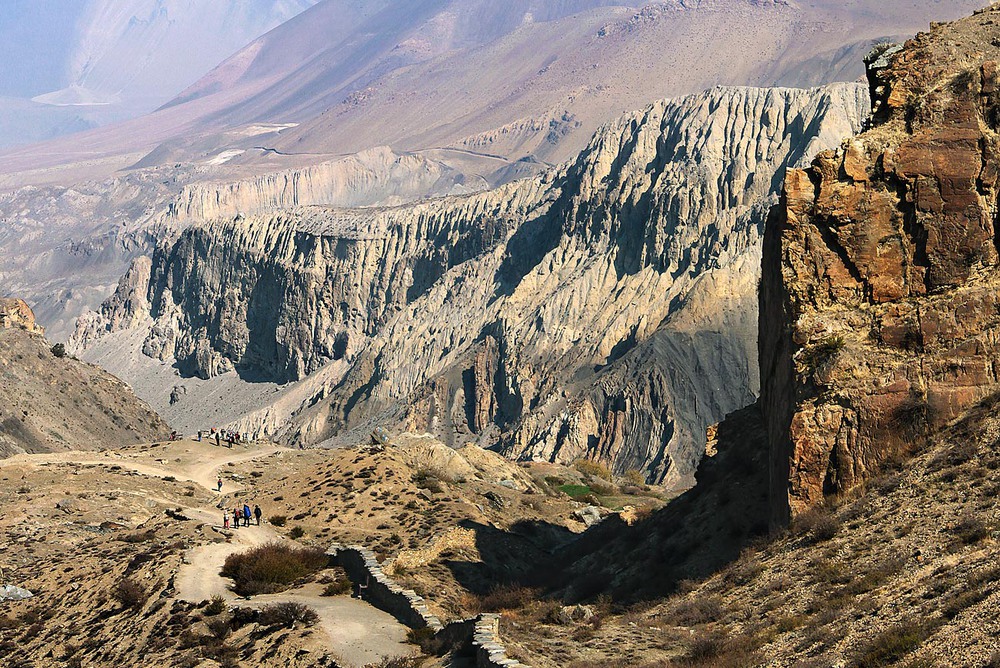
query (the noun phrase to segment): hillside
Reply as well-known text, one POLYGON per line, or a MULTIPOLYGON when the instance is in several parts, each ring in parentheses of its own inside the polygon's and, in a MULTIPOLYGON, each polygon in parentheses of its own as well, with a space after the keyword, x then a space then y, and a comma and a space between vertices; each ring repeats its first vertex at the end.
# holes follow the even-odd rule
POLYGON ((22 452, 47 452, 71 449, 92 449, 132 444, 166 436, 169 431, 165 423, 122 382, 95 366, 54 354, 35 322, 30 310, 21 300, 0 300, 0 457, 22 452))
POLYGON ((72 344, 129 382, 170 419, 187 428, 232 423, 254 434, 306 445, 353 440, 377 424, 436 434, 449 444, 476 443, 519 457, 568 461, 584 456, 605 460, 620 472, 637 468, 652 480, 678 483, 688 478, 701 454, 706 427, 756 396, 754 304, 761 228, 784 169, 859 129, 867 94, 861 86, 846 84, 823 89, 720 89, 674 101, 663 101, 606 126, 575 160, 540 176, 477 195, 439 199, 410 206, 353 210, 312 207, 193 226, 136 263, 100 312, 81 320, 72 344))

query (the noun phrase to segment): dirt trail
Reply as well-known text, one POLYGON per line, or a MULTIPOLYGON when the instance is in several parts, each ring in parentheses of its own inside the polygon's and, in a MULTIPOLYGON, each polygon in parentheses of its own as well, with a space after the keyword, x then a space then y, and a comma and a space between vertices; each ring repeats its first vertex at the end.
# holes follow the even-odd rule
MULTIPOLYGON (((217 595, 243 606, 258 608, 271 603, 289 601, 302 603, 314 609, 319 616, 319 624, 329 638, 329 648, 344 667, 359 667, 379 661, 383 656, 406 656, 415 654, 415 647, 406 643, 407 628, 386 613, 362 601, 344 596, 320 597, 321 586, 313 584, 294 591, 243 599, 228 589, 230 581, 218 575, 227 556, 269 542, 287 540, 267 524, 226 530, 222 528, 222 510, 217 507, 182 507, 185 514, 210 526, 219 533, 220 541, 201 545, 188 551, 175 578, 176 596, 185 601, 200 602, 217 595)), ((39 465, 53 463, 67 463, 83 465, 114 465, 148 476, 173 478, 194 483, 217 495, 219 506, 237 505, 233 497, 243 488, 233 479, 224 478, 222 494, 216 491, 219 470, 227 466, 266 457, 281 451, 292 452, 272 445, 241 452, 224 449, 202 453, 192 461, 174 463, 158 458, 155 465, 131 459, 132 453, 107 452, 100 455, 90 452, 67 452, 17 456, 3 460, 1 465, 39 465)))

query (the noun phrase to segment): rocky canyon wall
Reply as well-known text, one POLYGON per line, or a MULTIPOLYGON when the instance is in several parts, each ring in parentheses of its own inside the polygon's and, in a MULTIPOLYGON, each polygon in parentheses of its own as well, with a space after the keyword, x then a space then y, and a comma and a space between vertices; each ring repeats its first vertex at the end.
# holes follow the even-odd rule
POLYGON ((929 430, 958 416, 983 397, 1000 390, 1000 316, 998 260, 997 197, 1000 168, 1000 11, 993 8, 956 23, 936 25, 904 46, 869 58, 874 114, 871 128, 837 149, 821 153, 807 169, 789 171, 781 205, 774 210, 766 234, 761 295, 761 346, 762 404, 769 431, 772 480, 772 521, 779 525, 832 494, 840 494, 877 474, 884 462, 915 447, 929 430))
POLYGON ((123 328, 144 327, 144 353, 204 379, 235 371, 248 380, 296 382, 336 365, 292 416, 252 427, 290 442, 310 444, 354 438, 380 423, 433 432, 453 444, 472 442, 497 447, 510 456, 567 461, 584 456, 606 461, 617 470, 639 469, 656 481, 676 481, 691 474, 704 449, 705 427, 755 398, 757 387, 755 294, 764 222, 787 168, 857 131, 870 104, 864 86, 847 84, 812 90, 727 88, 656 104, 604 127, 576 160, 542 175, 476 195, 444 198, 400 207, 351 210, 316 207, 238 217, 190 228, 154 252, 144 281, 124 280, 101 313, 82 323, 77 339, 81 345, 123 328), (146 319, 130 314, 131 305, 149 303, 146 319))

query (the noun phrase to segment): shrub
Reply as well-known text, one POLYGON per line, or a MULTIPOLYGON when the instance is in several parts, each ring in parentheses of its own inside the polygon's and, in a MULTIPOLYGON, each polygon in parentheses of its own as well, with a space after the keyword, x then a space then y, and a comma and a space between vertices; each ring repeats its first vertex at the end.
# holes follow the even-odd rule
POLYGON ((917 648, 933 633, 936 628, 935 624, 911 621, 902 623, 879 634, 862 648, 854 664, 857 668, 876 668, 892 665, 917 648))
POLYGON ((841 523, 833 513, 831 509, 825 506, 818 506, 807 511, 795 519, 793 530, 798 535, 807 535, 813 543, 828 541, 837 535, 841 527, 841 523))
POLYGON ((647 484, 646 476, 640 471, 636 469, 629 469, 624 475, 625 480, 629 485, 642 488, 647 484))
POLYGON ((118 584, 114 591, 114 598, 126 609, 132 609, 142 607, 148 598, 148 593, 141 584, 130 578, 124 578, 118 584))
POLYGON ((294 539, 298 539, 304 536, 305 532, 302 527, 297 525, 297 526, 291 528, 289 532, 289 536, 294 539))
POLYGON ((424 654, 428 655, 437 653, 439 643, 436 640, 436 633, 429 626, 417 629, 409 629, 407 633, 407 642, 419 646, 424 654))
POLYGON ((55 343, 51 348, 51 352, 55 357, 60 358, 64 358, 66 355, 66 351, 64 343, 55 343))
POLYGON ((352 591, 352 583, 347 579, 338 579, 336 581, 326 584, 321 594, 323 596, 336 596, 348 594, 352 591))
POLYGON ((284 527, 287 521, 287 517, 284 515, 274 515, 268 518, 268 522, 274 526, 280 527, 284 527))
POLYGON ((829 364, 845 347, 844 339, 838 335, 826 337, 827 338, 804 350, 801 356, 801 361, 805 368, 811 372, 822 368, 829 364))
POLYGON ((233 554, 226 558, 221 574, 234 580, 234 591, 242 596, 280 591, 298 580, 328 567, 330 558, 320 550, 309 548, 297 548, 278 543, 269 543, 242 553, 233 554))
POLYGON ((966 545, 978 543, 989 535, 990 531, 989 527, 983 519, 973 514, 966 514, 961 517, 951 531, 961 543, 966 545))
POLYGON ((260 611, 259 622, 265 626, 281 626, 292 629, 297 622, 310 627, 318 621, 318 615, 314 610, 303 604, 292 602, 282 602, 266 606, 260 611))
POLYGON ((693 626, 718 621, 725 613, 722 599, 717 596, 706 596, 697 598, 682 600, 674 606, 670 613, 671 622, 679 626, 693 626))
POLYGON ((520 609, 532 603, 538 596, 538 590, 516 585, 504 584, 498 584, 493 587, 487 595, 480 597, 479 606, 483 611, 494 612, 511 609, 520 609))
POLYGON ((206 607, 204 613, 207 616, 214 616, 220 614, 226 610, 227 606, 226 602, 223 596, 219 595, 214 595, 206 607))
POLYGON ((591 460, 581 459, 574 462, 574 467, 582 474, 602 479, 610 482, 612 477, 608 467, 602 463, 591 460))

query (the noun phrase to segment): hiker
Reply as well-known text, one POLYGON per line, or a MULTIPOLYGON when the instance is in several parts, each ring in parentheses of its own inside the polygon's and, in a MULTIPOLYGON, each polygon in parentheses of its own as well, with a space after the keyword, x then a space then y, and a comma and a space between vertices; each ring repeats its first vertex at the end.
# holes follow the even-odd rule
POLYGON ((243 507, 244 522, 244 526, 249 526, 251 515, 251 511, 250 507, 245 503, 243 507))
POLYGON ((198 442, 202 442, 202 434, 203 434, 202 430, 198 430, 197 435, 197 440, 198 442))
POLYGON ((240 519, 240 513, 238 508, 232 510, 233 516, 233 528, 239 528, 240 524, 239 517, 240 519))
POLYGON ((219 477, 217 481, 217 492, 221 492, 223 481, 221 477, 219 477))
POLYGON ((259 505, 255 505, 254 508, 253 513, 256 520, 256 525, 260 527, 262 512, 259 505))
POLYGON ((220 433, 216 431, 215 436, 216 445, 217 447, 221 445, 220 433))
POLYGON ((225 529, 229 529, 230 527, 230 521, 229 512, 228 510, 224 510, 223 528, 225 529))

